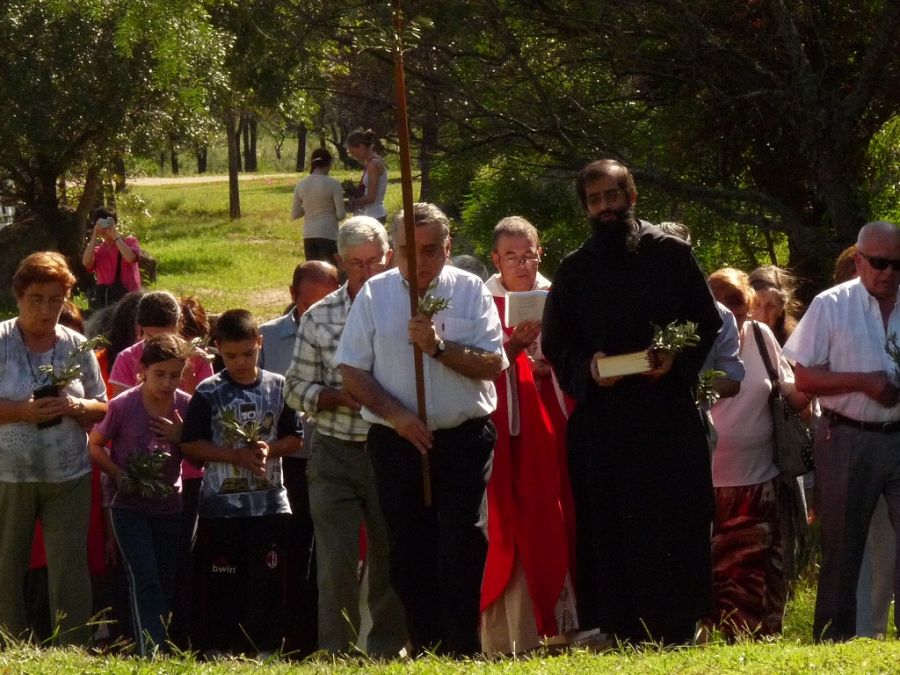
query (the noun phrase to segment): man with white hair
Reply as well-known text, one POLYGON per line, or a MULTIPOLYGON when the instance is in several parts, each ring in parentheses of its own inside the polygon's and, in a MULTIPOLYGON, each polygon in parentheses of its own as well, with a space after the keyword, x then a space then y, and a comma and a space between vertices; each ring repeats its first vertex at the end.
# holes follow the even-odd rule
MULTIPOLYGON (((890 222, 870 222, 860 229, 855 256, 858 277, 818 294, 785 345, 784 354, 795 366, 796 390, 818 397, 823 413, 814 444, 816 468, 816 501, 821 525, 823 556, 819 577, 814 622, 814 640, 848 640, 856 635, 857 584, 869 525, 879 497, 884 494, 895 530, 900 526, 900 415, 897 365, 886 350, 891 337, 900 334, 900 316, 898 290, 900 283, 900 229, 890 222)), ((900 576, 895 570, 895 589, 900 576)))
POLYGON ((367 551, 369 582, 368 602, 373 624, 367 639, 367 651, 372 657, 395 657, 406 642, 406 631, 401 604, 390 585, 389 559, 386 526, 378 502, 372 465, 365 447, 369 424, 360 415, 360 403, 345 390, 334 356, 352 303, 368 279, 386 268, 392 256, 384 227, 374 218, 359 215, 344 222, 337 233, 338 265, 348 277, 345 284, 313 305, 301 316, 293 358, 286 374, 286 400, 290 406, 313 417, 316 424, 309 442, 311 455, 308 466, 309 501, 317 545, 316 553, 319 596, 319 647, 333 653, 352 652, 360 629, 358 563, 360 526, 365 523, 368 540, 367 551))
POLYGON ((446 264, 450 256, 449 220, 434 204, 414 203, 415 240, 407 242, 402 213, 395 215, 392 228, 398 267, 369 280, 354 302, 336 355, 346 388, 363 405, 362 416, 373 424, 367 436, 381 503, 390 534, 392 581, 404 605, 413 653, 434 649, 440 654, 467 655, 478 653, 479 598, 487 545, 478 523, 496 435, 490 416, 498 403, 494 381, 508 362, 503 351, 502 325, 491 295, 480 278, 446 264), (413 363, 413 342, 422 350, 427 421, 419 419, 413 363), (409 286, 413 285, 419 298, 450 302, 431 315, 421 311, 410 319, 409 286), (421 453, 430 457, 433 507, 424 505, 421 453), (410 279, 409 262, 415 255, 416 277, 410 279))

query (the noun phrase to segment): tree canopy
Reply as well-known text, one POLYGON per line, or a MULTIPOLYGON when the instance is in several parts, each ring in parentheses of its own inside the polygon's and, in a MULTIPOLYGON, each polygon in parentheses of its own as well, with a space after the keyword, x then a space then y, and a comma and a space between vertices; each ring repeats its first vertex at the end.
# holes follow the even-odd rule
MULTIPOLYGON (((601 156, 616 157, 632 168, 638 180, 641 212, 656 218, 686 220, 712 260, 726 248, 743 264, 761 262, 786 248, 790 263, 812 280, 826 279, 834 254, 854 239, 858 227, 874 213, 896 214, 900 94, 900 5, 896 0, 848 3, 834 0, 475 0, 463 3, 411 0, 403 3, 408 26, 404 39, 413 141, 419 160, 423 198, 438 200, 463 219, 463 234, 483 248, 493 219, 512 210, 532 216, 561 254, 584 234, 571 190, 571 177, 584 162, 601 156)), ((71 250, 76 231, 59 216, 61 176, 85 180, 115 157, 151 147, 153 138, 194 139, 208 135, 212 119, 234 131, 237 116, 250 113, 318 134, 341 149, 349 129, 370 126, 389 141, 393 135, 390 5, 328 0, 10 0, 0 8, 0 96, 8 113, 0 119, 0 177, 10 180, 7 189, 59 235, 60 248, 71 250)))

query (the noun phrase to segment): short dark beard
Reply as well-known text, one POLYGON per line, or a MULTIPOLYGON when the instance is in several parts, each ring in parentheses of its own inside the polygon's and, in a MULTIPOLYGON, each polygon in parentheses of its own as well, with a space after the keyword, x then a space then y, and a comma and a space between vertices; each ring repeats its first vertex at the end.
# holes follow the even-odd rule
POLYGON ((635 217, 633 208, 629 208, 615 213, 619 217, 613 222, 603 222, 599 216, 589 218, 592 230, 602 246, 612 252, 632 253, 637 250, 639 242, 639 224, 635 217))

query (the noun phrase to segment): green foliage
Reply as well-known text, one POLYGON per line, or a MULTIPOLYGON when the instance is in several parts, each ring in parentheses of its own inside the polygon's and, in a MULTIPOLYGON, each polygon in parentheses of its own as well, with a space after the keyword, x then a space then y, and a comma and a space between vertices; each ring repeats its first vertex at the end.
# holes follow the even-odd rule
POLYGON ((132 453, 123 472, 119 482, 119 487, 123 494, 137 494, 142 497, 149 498, 162 498, 172 494, 174 488, 162 480, 163 473, 166 464, 171 457, 171 453, 161 449, 153 449, 146 452, 137 451, 132 453))
POLYGON ((673 322, 664 327, 653 325, 653 336, 651 340, 650 349, 676 354, 689 347, 699 344, 700 339, 695 322, 688 321, 684 322, 673 322))
POLYGON ((462 212, 458 232, 480 258, 488 259, 491 253, 493 228, 501 218, 512 215, 519 215, 529 220, 539 231, 544 252, 542 269, 551 276, 562 258, 581 244, 588 234, 586 221, 577 204, 570 176, 555 175, 534 164, 508 156, 479 169, 471 182, 468 193, 464 195, 462 212))
POLYGON ((51 384, 62 388, 75 381, 80 379, 82 374, 82 362, 84 355, 94 351, 104 345, 109 345, 108 340, 101 334, 82 342, 68 354, 61 367, 56 367, 53 363, 39 366, 39 371, 49 376, 51 384))
POLYGON ((231 408, 224 408, 219 410, 219 421, 221 426, 224 439, 229 447, 237 447, 256 444, 261 438, 262 434, 262 429, 259 423, 254 420, 248 420, 242 424, 237 418, 235 411, 231 408))
POLYGON ((866 191, 870 196, 870 220, 885 220, 900 224, 900 115, 895 115, 873 138, 869 147, 869 167, 867 177, 866 191))
POLYGON ((424 298, 420 298, 418 304, 418 312, 430 318, 439 312, 451 307, 450 299, 431 295, 429 292, 424 298))

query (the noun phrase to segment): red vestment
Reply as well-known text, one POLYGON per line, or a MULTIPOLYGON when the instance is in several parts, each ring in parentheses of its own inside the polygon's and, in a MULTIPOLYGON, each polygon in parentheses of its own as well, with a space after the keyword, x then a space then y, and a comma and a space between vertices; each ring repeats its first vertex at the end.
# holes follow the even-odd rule
MULTIPOLYGON (((539 634, 554 635, 558 633, 555 610, 568 571, 574 532, 571 490, 569 486, 565 452, 565 415, 555 398, 554 388, 549 378, 542 390, 548 391, 544 397, 540 395, 533 376, 527 352, 523 351, 497 381, 498 405, 493 417, 497 431, 491 476, 487 487, 489 543, 481 599, 482 612, 499 598, 509 582, 517 554, 524 570, 539 634), (518 399, 519 435, 510 433, 510 402, 518 399), (511 390, 514 385, 516 398, 511 390)), ((502 320, 504 316, 504 298, 494 296, 502 320)), ((512 331, 503 326, 507 335, 512 331)))

